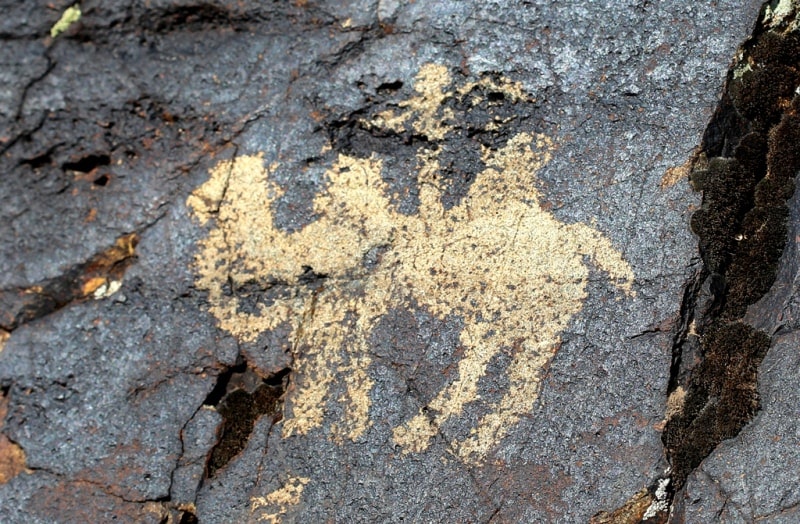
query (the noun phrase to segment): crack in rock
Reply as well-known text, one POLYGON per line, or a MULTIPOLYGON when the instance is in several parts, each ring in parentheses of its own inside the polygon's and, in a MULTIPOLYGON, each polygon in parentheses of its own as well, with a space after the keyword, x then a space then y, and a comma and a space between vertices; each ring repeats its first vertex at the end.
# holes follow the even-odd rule
POLYGON ((285 369, 267 378, 262 378, 243 361, 242 363, 228 368, 218 376, 217 383, 203 404, 214 407, 222 417, 222 424, 218 441, 209 454, 206 469, 206 478, 212 478, 246 447, 247 443, 257 421, 261 416, 270 416, 275 424, 282 418, 283 396, 290 369, 285 369))
POLYGON ((24 324, 48 315, 74 302, 90 298, 101 299, 112 295, 120 289, 122 279, 125 272, 135 258, 135 250, 139 240, 138 233, 131 233, 119 237, 112 246, 97 254, 84 263, 73 266, 57 277, 45 280, 29 287, 0 290, 0 328, 9 332, 24 324))
POLYGON ((748 308, 764 296, 775 281, 778 264, 787 241, 788 200, 795 190, 794 178, 800 166, 800 93, 800 38, 795 11, 777 21, 766 2, 753 34, 743 45, 727 77, 725 92, 703 138, 700 153, 695 157, 689 178, 694 189, 703 193, 702 207, 692 215, 692 230, 698 235, 703 267, 689 288, 683 309, 685 329, 674 344, 667 419, 663 440, 670 463, 673 494, 682 488, 691 472, 724 440, 736 436, 758 411, 758 368, 771 344, 770 335, 749 325, 743 320, 748 308))
POLYGON ((697 236, 703 265, 686 285, 674 344, 663 441, 670 468, 656 483, 633 496, 625 505, 611 513, 598 513, 592 522, 639 523, 661 523, 683 517, 671 514, 673 500, 695 468, 724 440, 735 437, 759 410, 758 369, 772 342, 769 334, 745 323, 746 309, 766 295, 775 281, 778 265, 787 242, 789 209, 787 203, 795 191, 795 176, 800 167, 800 36, 796 5, 786 12, 773 10, 771 2, 765 2, 751 37, 742 44, 726 79, 725 90, 705 133, 701 145, 687 164, 692 188, 703 193, 702 207, 693 214, 690 227, 697 236))

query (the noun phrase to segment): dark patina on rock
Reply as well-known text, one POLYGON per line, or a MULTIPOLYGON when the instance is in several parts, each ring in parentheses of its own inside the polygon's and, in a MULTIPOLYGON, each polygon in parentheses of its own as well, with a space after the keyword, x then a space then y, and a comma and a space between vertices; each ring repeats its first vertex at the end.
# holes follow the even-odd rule
POLYGON ((691 6, 683 2, 492 5, 466 2, 380 2, 83 2, 80 18, 50 34, 69 5, 32 2, 8 7, 4 21, 2 117, 0 284, 3 297, 0 381, 9 410, 2 431, 27 464, 0 487, 0 521, 145 521, 586 521, 600 509, 619 507, 637 491, 630 515, 652 503, 665 467, 660 436, 673 347, 672 320, 681 303, 683 285, 696 269, 696 245, 687 226, 696 197, 675 176, 710 118, 727 65, 761 5, 743 0, 691 6), (120 238, 139 241, 109 264, 96 264, 120 238))

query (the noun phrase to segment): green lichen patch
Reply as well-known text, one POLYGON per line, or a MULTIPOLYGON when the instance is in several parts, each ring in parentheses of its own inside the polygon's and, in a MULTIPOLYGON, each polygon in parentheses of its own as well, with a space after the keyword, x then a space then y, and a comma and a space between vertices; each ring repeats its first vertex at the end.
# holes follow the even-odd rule
POLYGON ((52 27, 50 31, 50 37, 55 38, 68 29, 73 24, 79 20, 82 15, 79 4, 76 4, 66 9, 60 18, 52 27))

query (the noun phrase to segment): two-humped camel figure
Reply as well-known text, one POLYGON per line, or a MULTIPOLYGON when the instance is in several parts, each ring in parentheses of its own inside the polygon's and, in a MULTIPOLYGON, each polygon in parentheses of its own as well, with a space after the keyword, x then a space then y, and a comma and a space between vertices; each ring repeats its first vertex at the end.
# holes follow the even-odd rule
MULTIPOLYGON (((437 156, 426 150, 418 155, 419 212, 409 215, 395 210, 381 175, 382 160, 377 154, 364 159, 340 154, 327 172, 327 185, 313 200, 316 219, 296 232, 286 232, 275 226, 272 207, 283 191, 270 179, 277 165, 265 167, 262 156, 244 156, 218 164, 211 177, 187 201, 200 219, 217 221, 197 253, 198 287, 208 292, 211 309, 222 327, 243 340, 254 340, 260 333, 288 323, 297 359, 292 389, 287 394, 282 436, 302 435, 322 425, 334 402, 339 404, 330 430, 335 439, 358 439, 370 428, 371 356, 369 340, 374 326, 392 308, 416 306, 441 319, 455 315, 464 321, 459 339, 463 354, 451 381, 415 415, 393 430, 393 440, 406 452, 423 452, 443 425, 460 417, 471 403, 483 402, 478 386, 491 359, 503 349, 514 354, 507 368, 508 388, 486 411, 467 437, 449 444, 464 461, 480 461, 520 418, 532 412, 541 387, 542 376, 560 343, 560 336, 587 299, 588 262, 606 273, 612 283, 630 295, 634 275, 608 237, 584 223, 564 224, 543 208, 535 174, 551 159, 554 143, 544 135, 520 132, 498 150, 482 149, 483 168, 459 204, 445 210, 436 178, 437 156), (229 288, 255 282, 266 288, 277 281, 295 290, 289 295, 258 305, 257 311, 245 311, 229 288), (317 289, 300 285, 307 268, 327 277, 317 289), (343 380, 347 391, 333 399, 332 385, 343 380), (379 254, 371 264, 363 263, 368 253, 379 254)), ((445 88, 416 85, 419 122, 431 108, 430 93, 444 100, 445 88)))

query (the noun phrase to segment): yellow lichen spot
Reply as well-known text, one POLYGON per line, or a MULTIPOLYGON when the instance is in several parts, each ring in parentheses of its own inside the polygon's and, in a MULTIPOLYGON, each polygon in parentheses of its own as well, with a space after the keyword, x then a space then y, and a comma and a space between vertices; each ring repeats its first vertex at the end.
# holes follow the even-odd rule
POLYGON ((302 477, 290 477, 282 487, 270 493, 265 497, 255 497, 251 498, 251 513, 257 522, 266 522, 270 524, 279 524, 284 516, 292 506, 299 504, 305 485, 309 483, 310 479, 302 477))
MULTIPOLYGON (((211 310, 221 327, 246 342, 266 331, 288 324, 296 365, 292 388, 287 392, 282 436, 301 436, 322 426, 333 402, 342 416, 329 422, 334 441, 357 440, 369 429, 372 390, 370 336, 380 319, 393 308, 404 308, 413 303, 440 318, 456 316, 464 320, 459 342, 464 351, 453 379, 420 412, 392 431, 394 440, 406 452, 423 452, 444 423, 462 417, 465 410, 478 403, 486 408, 468 438, 451 444, 463 461, 480 461, 508 432, 510 428, 533 409, 541 387, 542 374, 560 345, 560 335, 587 299, 588 260, 625 293, 632 294, 633 272, 610 240, 591 225, 562 223, 541 205, 536 174, 549 162, 556 147, 548 136, 520 131, 498 149, 482 148, 483 171, 479 172, 462 201, 447 210, 442 203, 442 190, 436 182, 441 148, 418 150, 419 212, 410 216, 397 212, 388 198, 389 191, 381 176, 382 161, 376 154, 364 159, 340 154, 327 171, 327 185, 312 201, 317 220, 290 234, 275 227, 272 206, 283 191, 271 179, 277 166, 265 167, 261 156, 244 156, 216 165, 208 182, 192 193, 187 203, 203 223, 214 217, 216 225, 202 242, 196 258, 197 286, 208 293, 211 310), (507 371, 510 387, 495 400, 482 400, 478 385, 489 364, 503 350, 514 355, 507 371), (237 290, 250 286, 266 290, 278 281, 290 291, 256 307, 240 308, 237 290), (302 285, 301 278, 309 268, 328 277, 315 289, 302 285), (363 262, 366 254, 380 248, 381 258, 369 268, 363 262)), ((402 113, 382 113, 367 124, 377 127, 410 126, 430 137, 444 137, 451 128, 443 103, 453 92, 449 72, 443 66, 427 65, 418 73, 415 86, 418 95, 399 105, 402 113)), ((501 90, 513 100, 524 96, 517 83, 492 81, 489 88, 501 90)), ((460 97, 473 91, 463 86, 460 97)))
POLYGON ((79 20, 82 15, 79 4, 76 4, 66 9, 60 18, 52 27, 50 31, 51 38, 54 38, 68 29, 71 25, 79 20))
POLYGON ((120 290, 122 286, 122 281, 112 280, 105 283, 96 289, 93 294, 93 298, 97 300, 107 298, 113 295, 120 290))

